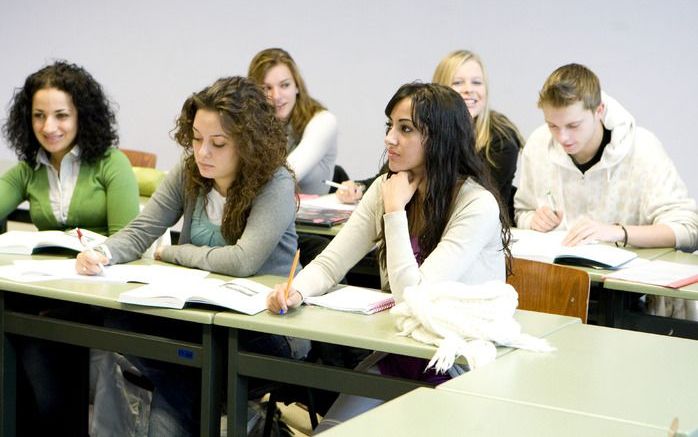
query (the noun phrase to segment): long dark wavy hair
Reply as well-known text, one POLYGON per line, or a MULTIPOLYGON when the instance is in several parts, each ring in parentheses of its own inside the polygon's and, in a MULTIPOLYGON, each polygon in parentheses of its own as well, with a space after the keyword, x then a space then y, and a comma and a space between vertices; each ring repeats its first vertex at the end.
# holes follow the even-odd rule
POLYGON ((80 147, 80 160, 89 163, 97 162, 111 146, 116 147, 119 140, 114 112, 102 86, 82 67, 62 60, 58 60, 27 77, 23 87, 17 88, 10 103, 9 116, 3 126, 4 135, 20 161, 26 161, 32 168, 36 163, 37 154, 41 147, 32 129, 32 104, 35 93, 40 90, 54 88, 64 92, 70 96, 77 111, 77 133, 75 141, 80 147))
POLYGON ((193 121, 198 110, 205 110, 217 113, 225 133, 234 141, 239 157, 238 172, 227 192, 221 227, 222 235, 228 243, 234 244, 243 232, 252 203, 262 189, 272 178, 278 167, 285 166, 293 176, 293 172, 285 165, 286 151, 286 135, 281 122, 276 119, 273 106, 269 104, 263 91, 252 81, 242 77, 221 78, 209 86, 189 97, 184 103, 174 130, 175 140, 186 150, 185 167, 185 188, 187 196, 195 197, 208 193, 213 187, 213 179, 204 178, 200 173, 196 164, 192 146, 193 132, 193 121))
MULTIPOLYGON (((461 96, 449 87, 436 84, 411 83, 401 86, 385 107, 385 114, 389 119, 395 106, 404 99, 410 99, 412 103, 412 120, 415 127, 422 135, 424 142, 426 177, 426 191, 420 199, 416 192, 406 207, 411 235, 418 235, 420 250, 417 262, 422 263, 439 243, 451 214, 456 197, 463 183, 470 178, 489 191, 498 201, 502 245, 507 261, 507 274, 510 270, 510 256, 509 243, 511 237, 508 218, 500 196, 491 179, 487 166, 475 147, 475 137, 471 116, 461 96)), ((377 240, 379 260, 382 266, 386 267, 386 247, 383 223, 382 228, 377 240)), ((388 177, 395 173, 389 170, 388 177)))

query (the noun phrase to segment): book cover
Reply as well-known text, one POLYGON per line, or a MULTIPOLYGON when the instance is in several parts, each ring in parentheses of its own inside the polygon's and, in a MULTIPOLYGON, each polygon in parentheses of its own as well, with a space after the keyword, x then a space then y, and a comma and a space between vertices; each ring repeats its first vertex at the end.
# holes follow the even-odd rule
POLYGON ((296 223, 300 224, 330 227, 334 225, 346 222, 351 215, 352 211, 321 208, 314 208, 301 206, 298 211, 296 217, 296 223))

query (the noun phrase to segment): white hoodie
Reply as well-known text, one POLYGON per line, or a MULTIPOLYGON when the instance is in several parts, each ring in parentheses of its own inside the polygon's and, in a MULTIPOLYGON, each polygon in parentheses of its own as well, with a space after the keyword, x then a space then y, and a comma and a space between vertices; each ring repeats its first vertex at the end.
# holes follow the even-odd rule
POLYGON ((640 225, 665 224, 673 230, 676 238, 676 249, 693 250, 698 243, 698 217, 695 200, 691 198, 673 163, 656 137, 647 130, 636 126, 634 118, 614 99, 602 92, 602 99, 606 108, 602 121, 603 125, 612 132, 611 141, 606 147, 599 162, 582 174, 560 144, 555 141, 546 125, 537 128, 528 139, 522 154, 522 174, 514 203, 517 227, 528 229, 537 208, 548 204, 548 191, 553 197, 557 207, 564 212, 564 218, 558 230, 569 229, 580 217, 585 216, 602 223, 619 223, 629 225, 640 225))

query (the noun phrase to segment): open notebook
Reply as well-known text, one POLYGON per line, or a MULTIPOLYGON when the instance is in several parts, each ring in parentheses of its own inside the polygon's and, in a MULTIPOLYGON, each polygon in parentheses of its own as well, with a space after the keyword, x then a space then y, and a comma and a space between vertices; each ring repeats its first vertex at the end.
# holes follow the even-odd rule
POLYGON ((266 309, 266 298, 271 288, 248 279, 238 278, 226 282, 215 279, 208 279, 151 283, 123 293, 119 296, 118 301, 122 303, 181 309, 188 303, 201 303, 219 306, 251 315, 259 313, 266 309))
POLYGON ((512 229, 512 242, 511 256, 538 261, 603 269, 616 269, 624 267, 628 262, 636 258, 637 254, 628 250, 604 244, 588 244, 569 247, 561 245, 567 231, 555 231, 544 233, 528 230, 512 229))
POLYGON ((84 246, 79 240, 75 229, 65 231, 9 231, 0 235, 0 253, 29 255, 36 251, 52 248, 56 248, 67 249, 78 252, 85 250, 85 245, 89 247, 93 247, 104 242, 107 237, 97 233, 81 229, 83 236, 84 246))
POLYGON ((341 311, 354 312, 366 314, 371 314, 388 309, 395 305, 394 297, 389 293, 382 292, 378 290, 352 286, 339 286, 329 292, 320 296, 306 297, 304 303, 341 311))

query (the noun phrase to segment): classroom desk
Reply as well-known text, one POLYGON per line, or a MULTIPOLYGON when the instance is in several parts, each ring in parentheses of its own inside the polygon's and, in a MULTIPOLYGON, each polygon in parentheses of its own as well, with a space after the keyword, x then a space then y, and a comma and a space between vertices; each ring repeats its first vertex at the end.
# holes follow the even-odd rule
POLYGON ((381 436, 392 435, 404 437, 443 436, 455 435, 481 437, 500 436, 538 437, 543 436, 567 436, 666 437, 668 427, 662 428, 562 410, 481 397, 460 393, 420 388, 377 407, 344 423, 325 431, 322 435, 330 437, 381 436))
MULTIPOLYGON (((346 393, 385 399, 390 399, 423 385, 416 381, 387 377, 340 368, 244 352, 238 346, 239 331, 244 330, 284 335, 323 342, 430 359, 436 348, 405 337, 397 336, 393 320, 388 311, 369 316, 330 310, 318 307, 306 306, 282 316, 265 312, 252 316, 228 312, 215 314, 214 324, 228 329, 228 424, 234 435, 244 435, 246 415, 247 378, 253 377, 346 393)), ((540 337, 548 335, 568 325, 581 323, 579 319, 570 317, 524 311, 517 311, 515 316, 526 333, 540 337)), ((499 356, 508 353, 511 349, 499 348, 499 356)), ((268 285, 279 279, 265 278, 268 285)))
POLYGON ((546 337, 558 351, 545 354, 517 350, 488 365, 440 385, 436 389, 454 391, 493 399, 506 400, 528 405, 543 406, 560 410, 632 422, 667 429, 673 418, 678 417, 680 430, 685 433, 698 427, 696 408, 698 404, 698 379, 695 375, 695 364, 698 360, 698 343, 690 340, 582 324, 568 326, 546 337))
MULTIPOLYGON (((83 347, 119 352, 183 365, 201 369, 201 421, 200 436, 217 436, 220 432, 220 412, 222 396, 224 331, 213 325, 215 311, 196 309, 175 310, 121 304, 116 301, 120 293, 138 285, 103 283, 73 280, 58 280, 34 283, 17 283, 0 278, 0 330, 3 336, 0 345, 0 358, 2 365, 0 376, 0 392, 3 398, 0 414, 0 432, 7 437, 15 434, 16 359, 9 335, 18 335, 66 343, 83 347), (175 320, 189 330, 201 332, 201 341, 186 342, 173 338, 161 337, 120 329, 107 328, 76 319, 62 319, 22 312, 13 307, 13 300, 20 296, 24 299, 51 307, 60 302, 71 302, 77 306, 75 313, 92 305, 118 311, 125 311, 175 320)), ((14 255, 0 255, 0 264, 6 264, 17 258, 30 258, 14 255)), ((76 434, 87 435, 87 403, 85 409, 85 420, 76 434)), ((87 363, 85 369, 76 369, 75 379, 86 378, 87 363)), ((35 256, 31 259, 55 258, 35 256)))
MULTIPOLYGON (((667 334, 694 339, 698 339, 698 324, 694 321, 657 316, 628 310, 628 302, 635 294, 644 294, 692 300, 698 300, 698 282, 678 289, 609 278, 604 281, 604 289, 612 294, 613 326, 661 334, 667 334)), ((698 255, 679 251, 671 251, 660 256, 656 259, 672 262, 688 264, 698 264, 698 255)))
MULTIPOLYGON (((667 254, 674 252, 674 248, 638 248, 628 247, 627 249, 637 254, 641 258, 650 260, 657 259, 667 254)), ((588 273, 592 283, 600 284, 605 282, 604 276, 613 272, 613 270, 599 269, 587 267, 568 266, 582 270, 588 273)))
POLYGON ((342 228, 343 228, 344 224, 340 224, 329 227, 298 224, 295 225, 297 234, 301 234, 318 235, 330 237, 331 238, 337 235, 342 228))

